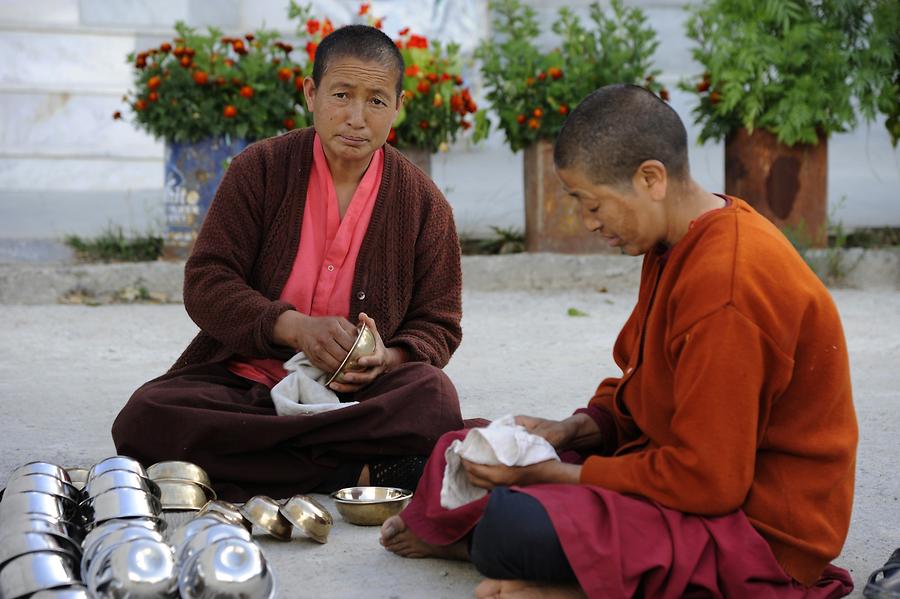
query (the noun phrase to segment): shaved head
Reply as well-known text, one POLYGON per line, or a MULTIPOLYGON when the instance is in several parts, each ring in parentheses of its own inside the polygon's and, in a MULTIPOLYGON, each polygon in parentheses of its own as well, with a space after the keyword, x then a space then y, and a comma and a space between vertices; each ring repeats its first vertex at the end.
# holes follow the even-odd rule
POLYGON ((337 29, 323 39, 316 50, 312 75, 316 87, 320 85, 322 77, 332 61, 339 58, 354 58, 359 60, 376 62, 394 71, 396 75, 395 89, 398 99, 401 93, 405 66, 402 55, 391 38, 381 31, 373 27, 362 25, 349 25, 337 29))
POLYGON ((590 94, 571 112, 557 138, 554 150, 554 161, 558 169, 576 169, 582 171, 593 183, 620 187, 629 186, 640 164, 648 160, 658 160, 665 166, 668 176, 676 180, 686 180, 689 176, 686 130, 676 112, 653 93, 639 86, 617 84, 602 87, 590 94))

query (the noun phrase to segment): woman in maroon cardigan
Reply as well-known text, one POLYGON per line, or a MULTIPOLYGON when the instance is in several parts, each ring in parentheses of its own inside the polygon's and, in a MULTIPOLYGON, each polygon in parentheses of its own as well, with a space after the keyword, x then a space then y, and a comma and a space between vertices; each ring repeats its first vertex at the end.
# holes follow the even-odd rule
POLYGON ((117 450, 147 463, 175 459, 193 461, 207 470, 222 498, 240 500, 260 492, 282 497, 315 490, 328 491, 357 483, 415 487, 426 457, 441 433, 463 427, 456 390, 441 370, 461 340, 461 273, 459 244, 450 207, 432 181, 385 141, 402 101, 403 60, 392 41, 377 29, 350 25, 328 36, 318 48, 313 75, 303 86, 315 126, 253 144, 234 159, 220 185, 185 269, 184 307, 201 330, 169 372, 138 389, 116 419, 112 431, 117 450), (358 319, 364 319, 376 330, 377 352, 359 362, 361 370, 332 385, 342 401, 358 401, 357 405, 314 415, 276 416, 269 389, 285 374, 280 364, 301 350, 323 372, 335 371, 353 342, 358 319))

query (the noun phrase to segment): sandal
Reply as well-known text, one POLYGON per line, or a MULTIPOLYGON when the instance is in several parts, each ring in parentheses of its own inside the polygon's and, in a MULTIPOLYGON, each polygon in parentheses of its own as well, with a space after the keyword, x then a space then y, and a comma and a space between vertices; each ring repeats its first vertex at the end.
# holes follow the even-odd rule
POLYGON ((900 547, 892 553, 892 554, 883 567, 873 572, 869 577, 868 582, 863 591, 863 596, 869 599, 900 599, 900 547))

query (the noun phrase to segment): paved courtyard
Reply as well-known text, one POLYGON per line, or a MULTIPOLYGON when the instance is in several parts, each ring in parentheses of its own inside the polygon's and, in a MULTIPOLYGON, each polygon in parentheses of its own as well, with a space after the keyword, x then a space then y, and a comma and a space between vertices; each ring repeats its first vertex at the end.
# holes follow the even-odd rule
MULTIPOLYGON (((180 305, 18 306, 0 305, 0 483, 20 463, 40 459, 67 466, 89 465, 115 452, 108 432, 112 419, 136 386, 166 370, 197 330, 180 305)), ((611 346, 634 301, 633 293, 578 292, 468 292, 464 298, 464 341, 446 370, 458 386, 464 417, 496 418, 506 413, 527 413, 550 417, 567 415, 586 402, 600 378, 613 372, 611 346), (567 316, 569 307, 588 313, 583 317, 567 316)), ((861 435, 857 473, 857 493, 849 539, 837 563, 853 571, 859 597, 866 576, 900 545, 900 484, 896 475, 900 422, 900 292, 834 290, 848 339, 861 435)), ((480 577, 469 564, 432 560, 405 560, 386 553, 377 543, 378 529, 349 526, 332 510, 338 520, 325 546, 298 538, 287 544, 259 538, 280 580, 281 597, 452 598, 469 596, 480 577)))

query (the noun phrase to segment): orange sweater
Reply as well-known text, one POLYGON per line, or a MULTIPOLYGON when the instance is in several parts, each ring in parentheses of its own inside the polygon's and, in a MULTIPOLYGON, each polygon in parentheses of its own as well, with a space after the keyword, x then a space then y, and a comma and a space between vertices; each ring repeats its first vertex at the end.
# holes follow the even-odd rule
POLYGON ((654 251, 645 256, 638 302, 619 336, 613 354, 624 376, 603 380, 590 404, 612 413, 618 438, 616 452, 610 457, 592 456, 585 462, 580 480, 620 492, 641 495, 672 509, 707 516, 723 515, 740 508, 768 543, 785 571, 806 586, 815 582, 826 565, 840 553, 850 523, 858 427, 852 400, 847 350, 839 317, 830 295, 781 233, 743 201, 733 199, 731 206, 704 215, 672 249, 665 263, 654 251))

